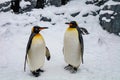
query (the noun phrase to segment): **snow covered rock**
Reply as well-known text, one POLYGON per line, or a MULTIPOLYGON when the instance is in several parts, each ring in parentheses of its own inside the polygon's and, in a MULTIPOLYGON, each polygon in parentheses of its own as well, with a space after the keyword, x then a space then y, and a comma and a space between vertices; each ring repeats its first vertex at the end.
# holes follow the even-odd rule
POLYGON ((112 1, 120 2, 120 0, 114 0, 112 1))
MULTIPOLYGON (((97 11, 99 15, 100 24, 103 28, 104 29, 111 33, 114 33, 118 35, 120 31, 120 21, 119 23, 120 19, 120 0, 87 0, 86 3, 87 4, 89 5, 90 4, 98 6, 100 9, 97 11)), ((86 13, 88 14, 84 14, 83 17, 86 17, 90 14, 86 13)), ((98 15, 96 14, 95 14, 93 15, 98 15)))
POLYGON ((21 8, 23 9, 32 4, 28 1, 26 1, 22 0, 20 4, 21 8))
POLYGON ((114 33, 118 35, 120 31, 120 21, 119 23, 120 19, 120 12, 119 14, 120 10, 120 4, 116 4, 112 3, 111 5, 105 5, 100 12, 100 18, 99 16, 100 24, 103 28, 104 29, 111 33, 114 33))
POLYGON ((61 6, 61 0, 49 0, 50 4, 53 5, 57 6, 57 7, 61 6))
POLYGON ((100 6, 107 2, 109 0, 87 0, 86 3, 87 4, 94 4, 98 6, 100 6))
POLYGON ((52 4, 50 5, 55 5, 56 7, 60 7, 59 6, 67 4, 67 2, 71 1, 69 0, 48 0, 48 3, 52 4))
POLYGON ((51 18, 43 17, 40 19, 40 21, 51 22, 51 18))
POLYGON ((0 6, 0 12, 5 12, 10 11, 10 1, 6 1, 8 2, 1 3, 0 6))

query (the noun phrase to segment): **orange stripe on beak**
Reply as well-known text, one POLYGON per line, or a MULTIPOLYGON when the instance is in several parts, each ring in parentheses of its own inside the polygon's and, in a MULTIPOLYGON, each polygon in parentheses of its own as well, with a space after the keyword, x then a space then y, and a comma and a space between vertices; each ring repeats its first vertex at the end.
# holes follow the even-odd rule
POLYGON ((70 23, 69 26, 70 26, 74 25, 70 23))
POLYGON ((67 24, 70 26, 74 25, 68 22, 64 23, 67 24))
POLYGON ((48 29, 48 27, 40 27, 39 29, 41 30, 46 29, 48 29))

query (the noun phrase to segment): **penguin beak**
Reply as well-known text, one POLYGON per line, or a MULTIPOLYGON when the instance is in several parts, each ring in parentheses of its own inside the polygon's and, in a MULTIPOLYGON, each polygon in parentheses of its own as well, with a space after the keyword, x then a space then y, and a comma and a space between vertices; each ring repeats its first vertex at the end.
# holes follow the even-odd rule
POLYGON ((70 26, 74 25, 73 24, 68 22, 64 23, 67 24, 70 26))
POLYGON ((41 30, 46 29, 48 29, 48 27, 40 27, 39 29, 41 30))
POLYGON ((64 23, 67 24, 71 24, 68 22, 64 23))

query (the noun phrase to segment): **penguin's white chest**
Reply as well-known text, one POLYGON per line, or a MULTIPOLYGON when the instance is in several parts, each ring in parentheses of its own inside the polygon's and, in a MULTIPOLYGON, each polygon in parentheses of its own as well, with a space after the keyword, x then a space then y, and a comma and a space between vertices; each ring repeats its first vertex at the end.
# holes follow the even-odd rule
POLYGON ((73 28, 71 30, 69 27, 65 33, 64 38, 64 55, 65 61, 69 64, 73 65, 75 67, 79 67, 79 66, 81 62, 81 53, 80 44, 79 40, 78 33, 77 29, 73 28))
POLYGON ((44 65, 45 59, 45 54, 46 50, 45 46, 46 48, 44 40, 42 37, 43 36, 35 36, 32 41, 30 49, 28 53, 28 63, 31 71, 32 71, 36 70, 40 68, 44 65))

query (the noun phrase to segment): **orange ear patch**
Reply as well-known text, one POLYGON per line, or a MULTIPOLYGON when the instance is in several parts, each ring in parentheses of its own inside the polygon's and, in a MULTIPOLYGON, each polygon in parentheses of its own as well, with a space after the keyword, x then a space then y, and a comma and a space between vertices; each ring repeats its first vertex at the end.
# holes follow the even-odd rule
POLYGON ((74 25, 70 23, 69 26, 73 26, 74 25))
POLYGON ((34 30, 34 26, 31 31, 33 32, 34 30))

